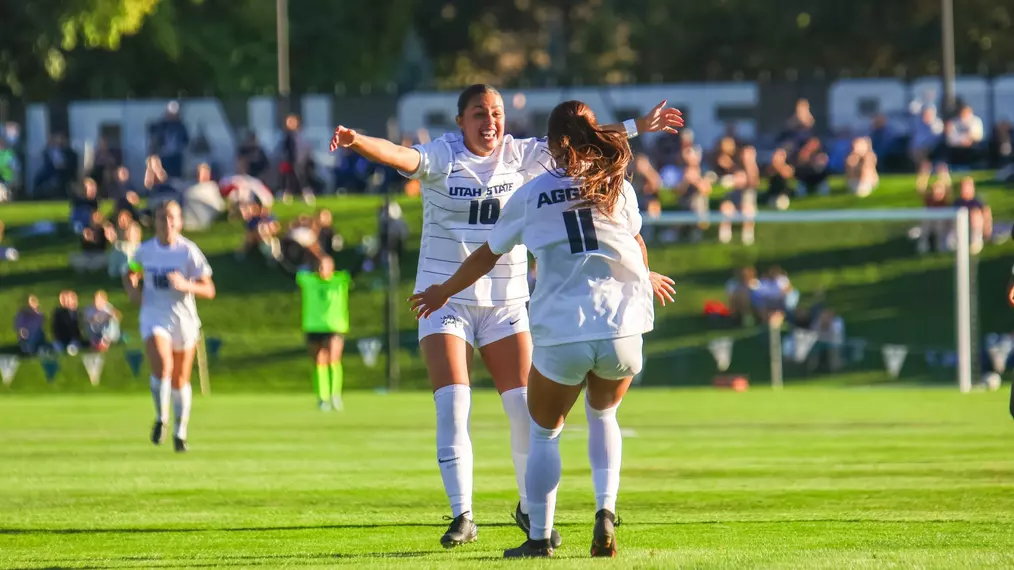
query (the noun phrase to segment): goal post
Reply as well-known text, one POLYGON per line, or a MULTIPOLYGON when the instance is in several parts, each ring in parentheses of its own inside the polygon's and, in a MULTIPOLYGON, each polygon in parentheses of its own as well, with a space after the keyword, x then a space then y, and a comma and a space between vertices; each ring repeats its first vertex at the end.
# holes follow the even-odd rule
MULTIPOLYGON (((970 233, 970 218, 968 209, 939 209, 912 208, 908 209, 851 209, 827 210, 759 211, 747 218, 739 214, 730 216, 717 212, 699 213, 687 212, 663 212, 655 216, 644 216, 643 226, 656 229, 713 225, 731 222, 734 227, 751 221, 757 225, 758 242, 762 241, 764 228, 772 224, 821 224, 858 223, 866 224, 908 222, 919 223, 937 221, 953 223, 954 287, 955 324, 953 352, 956 356, 955 373, 960 392, 971 392, 973 381, 975 336, 973 307, 976 300, 972 279, 972 261, 970 233)), ((667 245, 649 245, 649 250, 667 245)), ((695 247, 695 245, 682 244, 677 247, 695 247)), ((772 383, 782 383, 772 375, 772 383)), ((934 283, 925 283, 926 287, 934 287, 934 283)), ((826 261, 832 264, 836 261, 831 258, 826 261)), ((780 377, 781 362, 777 366, 780 377)), ((776 367, 772 362, 772 374, 776 367)))

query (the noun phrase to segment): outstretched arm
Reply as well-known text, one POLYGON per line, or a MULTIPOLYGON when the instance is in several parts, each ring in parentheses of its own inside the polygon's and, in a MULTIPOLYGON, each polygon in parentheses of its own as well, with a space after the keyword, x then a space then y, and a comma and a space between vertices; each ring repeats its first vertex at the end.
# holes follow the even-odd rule
MULTIPOLYGON (((681 111, 674 108, 666 108, 667 100, 663 100, 645 116, 635 119, 637 134, 663 131, 672 134, 677 134, 677 129, 685 126, 681 111)), ((602 126, 601 129, 609 131, 626 132, 627 130, 623 123, 617 123, 602 126)))
POLYGON ((420 166, 421 158, 419 151, 393 143, 387 140, 360 134, 353 130, 339 125, 335 130, 330 146, 330 151, 333 152, 339 148, 347 148, 351 150, 373 162, 380 163, 406 173, 415 173, 420 166))
POLYGON ((417 318, 425 318, 444 305, 449 298, 471 285, 490 272, 503 254, 495 254, 486 242, 480 247, 471 253, 454 274, 448 280, 441 284, 432 286, 422 293, 416 293, 409 299, 412 304, 412 310, 417 313, 417 318))

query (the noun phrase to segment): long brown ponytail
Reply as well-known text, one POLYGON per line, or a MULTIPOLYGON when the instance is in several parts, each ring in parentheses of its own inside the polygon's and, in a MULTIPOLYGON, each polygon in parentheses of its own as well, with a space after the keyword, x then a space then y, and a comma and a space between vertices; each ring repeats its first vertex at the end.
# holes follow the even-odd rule
POLYGON ((581 198, 587 204, 593 204, 605 215, 611 215, 622 192, 628 165, 632 157, 625 133, 600 129, 593 111, 581 101, 567 101, 554 108, 549 117, 548 132, 550 148, 558 167, 564 170, 565 176, 579 178, 581 182, 581 198))

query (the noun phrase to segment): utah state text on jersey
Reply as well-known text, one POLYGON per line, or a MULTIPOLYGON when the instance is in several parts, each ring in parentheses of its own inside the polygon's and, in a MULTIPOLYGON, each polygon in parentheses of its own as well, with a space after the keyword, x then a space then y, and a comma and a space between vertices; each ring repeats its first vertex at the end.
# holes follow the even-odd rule
POLYGON ((565 189, 556 189, 546 192, 540 193, 537 204, 537 209, 545 205, 549 205, 567 201, 572 201, 580 199, 580 188, 569 188, 565 189))
POLYGON ((473 197, 490 196, 513 192, 514 182, 491 186, 487 188, 457 187, 449 187, 448 192, 451 197, 473 197))

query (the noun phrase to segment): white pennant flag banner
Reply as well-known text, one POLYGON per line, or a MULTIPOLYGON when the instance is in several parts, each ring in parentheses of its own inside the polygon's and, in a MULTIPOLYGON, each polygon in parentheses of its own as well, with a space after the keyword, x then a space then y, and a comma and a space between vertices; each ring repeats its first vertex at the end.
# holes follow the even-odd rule
POLYGON ((1007 361, 1013 347, 1010 336, 1003 336, 998 339, 988 347, 988 353, 990 357, 993 369, 996 373, 1001 374, 1005 371, 1007 361))
POLYGON ((0 378, 4 386, 10 386, 12 383, 20 364, 20 359, 14 355, 0 355, 0 378))
POLYGON ((728 337, 723 337, 709 341, 708 348, 715 360, 719 371, 725 371, 730 367, 733 345, 733 340, 728 337))
POLYGON ((885 365, 891 376, 896 378, 899 376, 908 352, 907 346, 890 344, 882 346, 882 353, 885 365))
POLYGON ((380 340, 376 338, 369 338, 367 339, 362 339, 357 342, 357 346, 365 364, 372 369, 377 363, 377 361, 382 344, 380 340))
POLYGON ((807 358, 818 339, 819 335, 816 331, 800 328, 793 329, 793 347, 794 345, 793 356, 795 362, 800 363, 804 362, 807 358))
POLYGON ((89 353, 82 356, 82 361, 90 381, 93 386, 98 386, 104 365, 104 355, 101 353, 89 353))

